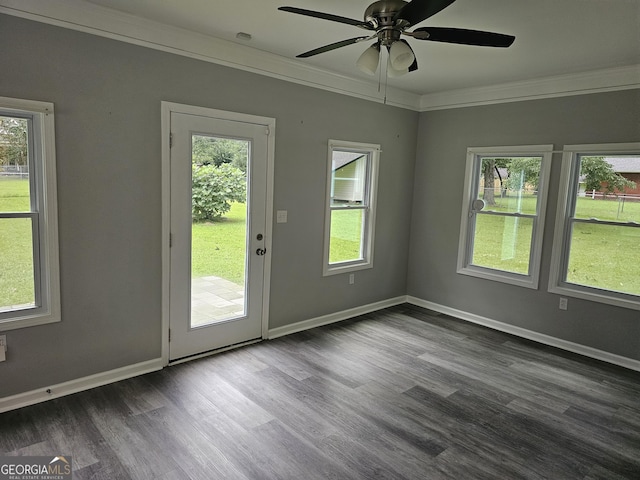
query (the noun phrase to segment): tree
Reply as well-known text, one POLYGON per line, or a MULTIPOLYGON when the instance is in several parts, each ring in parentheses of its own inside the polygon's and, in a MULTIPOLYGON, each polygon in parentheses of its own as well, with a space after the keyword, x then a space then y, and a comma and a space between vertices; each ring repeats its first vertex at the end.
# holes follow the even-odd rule
POLYGON ((27 120, 13 117, 0 116, 0 165, 28 165, 28 149, 27 126, 27 120))
MULTIPOLYGON (((482 172, 484 180, 484 186, 483 199, 487 205, 495 205, 495 195, 494 191, 495 187, 495 174, 500 175, 498 168, 503 168, 508 166, 509 159, 501 158, 482 158, 482 172)), ((504 181, 500 176, 501 182, 504 181)))
POLYGON ((242 171, 246 173, 248 150, 248 142, 243 140, 239 140, 205 136, 201 135, 194 135, 193 140, 192 151, 193 163, 200 165, 212 165, 219 166, 223 164, 231 164, 242 171))
POLYGON ((618 192, 623 192, 625 188, 635 188, 636 184, 620 175, 614 171, 612 166, 602 157, 582 157, 580 173, 585 179, 585 188, 587 191, 594 190, 603 192, 604 196, 618 192))
POLYGON ((525 157, 516 157, 511 159, 508 168, 508 179, 507 184, 509 189, 514 190, 519 190, 526 184, 531 186, 537 194, 539 187, 539 178, 541 163, 539 158, 525 157))
POLYGON ((228 163, 224 163, 220 166, 210 165, 192 165, 192 217, 194 222, 218 220, 231 209, 231 202, 245 203, 246 199, 246 176, 241 170, 228 163))

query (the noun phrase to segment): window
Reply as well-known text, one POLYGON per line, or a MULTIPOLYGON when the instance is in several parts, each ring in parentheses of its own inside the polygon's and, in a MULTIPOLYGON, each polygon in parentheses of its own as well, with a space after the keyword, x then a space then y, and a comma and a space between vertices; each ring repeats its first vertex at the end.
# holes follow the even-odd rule
POLYGON ((640 143, 632 144, 588 145, 565 146, 556 226, 549 288, 551 292, 640 310, 640 276, 638 272, 640 258, 638 254, 640 243, 640 143))
POLYGON ((343 273, 372 267, 373 257, 373 244, 375 217, 375 196, 377 184, 377 169, 380 149, 379 145, 364 144, 329 140, 328 175, 325 226, 325 242, 324 275, 343 273))
POLYGON ((60 320, 55 162, 53 104, 0 97, 0 330, 7 330, 52 322, 60 320))
POLYGON ((539 273, 547 186, 553 146, 521 146, 513 147, 468 148, 458 261, 458 273, 504 282, 537 289, 539 273))

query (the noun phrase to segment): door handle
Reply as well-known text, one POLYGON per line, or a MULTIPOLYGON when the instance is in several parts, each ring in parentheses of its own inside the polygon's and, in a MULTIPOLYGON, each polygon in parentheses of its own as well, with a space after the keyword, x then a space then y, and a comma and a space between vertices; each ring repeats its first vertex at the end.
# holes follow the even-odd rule
POLYGON ((259 256, 262 256, 266 254, 266 249, 259 248, 256 250, 256 254, 259 256))

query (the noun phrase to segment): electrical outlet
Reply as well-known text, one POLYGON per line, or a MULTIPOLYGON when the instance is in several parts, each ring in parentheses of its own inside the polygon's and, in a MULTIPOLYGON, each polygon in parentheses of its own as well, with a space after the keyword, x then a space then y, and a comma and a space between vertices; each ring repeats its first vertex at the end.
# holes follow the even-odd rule
POLYGON ((352 285, 355 283, 355 274, 351 273, 349 276, 349 284, 352 285))
POLYGON ((568 308, 568 299, 566 298, 560 298, 559 305, 559 309, 563 310, 567 310, 568 308))
POLYGON ((6 337, 6 335, 0 335, 0 348, 4 351, 6 352, 7 348, 6 337))

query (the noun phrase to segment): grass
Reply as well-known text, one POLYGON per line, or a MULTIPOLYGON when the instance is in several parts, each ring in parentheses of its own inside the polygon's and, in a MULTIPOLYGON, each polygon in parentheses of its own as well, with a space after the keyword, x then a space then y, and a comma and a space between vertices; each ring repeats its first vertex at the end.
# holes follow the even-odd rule
POLYGON ((638 249, 640 245, 640 228, 624 227, 612 227, 604 225, 586 224, 576 224, 572 236, 572 244, 569 259, 567 280, 572 283, 637 295, 640 295, 640 275, 638 275, 638 249))
MULTIPOLYGON (((572 235, 572 247, 570 253, 567 280, 572 283, 637 295, 640 295, 640 277, 637 273, 637 250, 640 243, 640 228, 576 223, 572 235)), ((528 269, 529 247, 531 236, 531 220, 519 219, 516 227, 514 219, 487 215, 478 215, 473 260, 476 265, 505 270, 516 273, 526 274, 528 269), (514 245, 513 250, 507 247, 514 245)), ((625 222, 630 221, 640 222, 640 201, 627 201, 623 203, 614 197, 605 200, 586 197, 578 197, 576 205, 576 217, 625 222)), ((485 210, 516 212, 513 199, 496 198, 496 206, 487 206, 485 210)), ((534 212, 536 199, 533 195, 523 198, 520 211, 528 213, 534 212)))
MULTIPOLYGON (((578 197, 576 207, 576 218, 596 218, 600 220, 605 220, 625 222, 630 221, 640 222, 640 199, 632 200, 610 196, 605 200, 601 199, 592 199, 589 197, 578 197)), ((496 195, 496 206, 486 206, 484 211, 513 212, 519 211, 526 214, 535 214, 537 197, 533 195, 525 195, 522 199, 520 206, 520 210, 517 209, 517 201, 515 197, 500 198, 496 195)))
MULTIPOLYGON (((637 249, 640 244, 640 229, 628 227, 612 227, 589 224, 575 224, 569 262, 568 281, 575 283, 640 295, 640 277, 637 273, 637 249)), ((192 275, 196 277, 212 275, 221 277, 240 285, 244 283, 246 229, 245 225, 246 205, 235 203, 228 214, 219 222, 194 224, 192 232, 192 275)), ((474 251, 474 264, 520 273, 527 273, 531 232, 531 222, 525 219, 514 220, 479 214, 474 251)), ((0 307, 33 303, 34 297, 30 223, 22 219, 0 219, 0 307)), ((359 258, 359 252, 362 219, 358 211, 333 212, 330 262, 359 258)), ((593 217, 604 220, 640 221, 640 202, 625 202, 624 206, 614 198, 604 201, 580 197, 577 204, 578 216, 584 218, 593 217)), ((28 180, 0 178, 0 211, 29 211, 28 180)), ((513 199, 498 199, 496 207, 486 207, 499 211, 515 211, 513 199)), ((520 206, 523 212, 534 212, 536 197, 524 197, 520 206)))
POLYGON ((334 210, 331 215, 331 232, 329 258, 329 263, 335 263, 360 259, 362 255, 360 249, 362 235, 363 217, 363 210, 358 209, 356 210, 334 210))
MULTIPOLYGON (((31 223, 29 219, 6 219, 0 219, 0 310, 13 306, 34 304, 35 300, 34 286, 31 223)), ((24 212, 30 210, 29 187, 28 180, 22 179, 4 178, 0 177, 0 212, 24 212)))
POLYGON ((216 275, 239 285, 244 285, 246 245, 246 204, 233 203, 230 210, 224 218, 217 222, 195 223, 192 227, 192 278, 216 275))
MULTIPOLYGON (((230 212, 218 222, 197 223, 192 226, 192 274, 194 278, 213 275, 221 277, 239 285, 244 285, 246 230, 245 226, 246 212, 246 204, 233 203, 230 212)), ((332 231, 330 257, 330 262, 336 262, 360 258, 360 240, 362 219, 361 210, 334 212, 332 219, 332 231)))
POLYGON ((488 215, 477 215, 474 243, 473 264, 477 265, 526 275, 528 273, 531 239, 533 222, 529 219, 519 219, 488 215))

